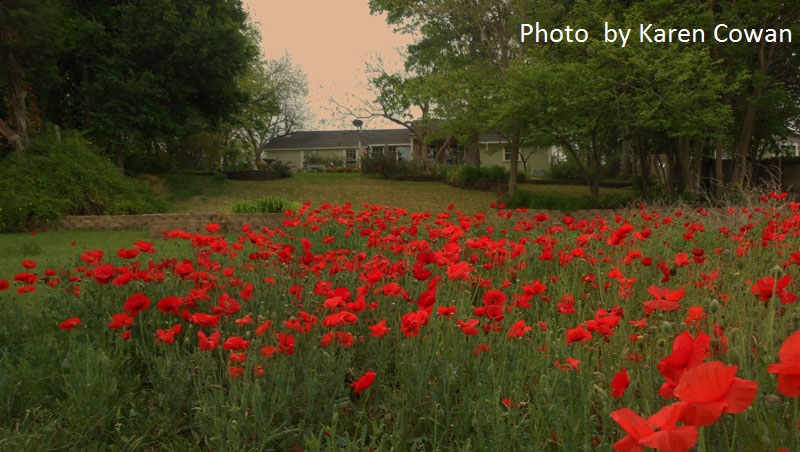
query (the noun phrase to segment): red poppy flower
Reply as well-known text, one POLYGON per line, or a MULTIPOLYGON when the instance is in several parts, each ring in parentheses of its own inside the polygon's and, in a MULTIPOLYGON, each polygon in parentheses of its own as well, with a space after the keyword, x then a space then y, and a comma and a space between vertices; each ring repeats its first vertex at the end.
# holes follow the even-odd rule
POLYGON ((81 319, 77 317, 73 317, 64 321, 59 324, 59 328, 66 331, 66 330, 70 330, 82 324, 81 319))
POLYGON ((24 260, 21 262, 23 267, 27 269, 32 269, 36 267, 36 262, 29 260, 24 260))
POLYGON ((235 366, 229 366, 228 368, 230 377, 234 379, 237 378, 243 374, 244 374, 245 369, 243 367, 235 366))
POLYGON ((104 255, 104 251, 100 250, 89 250, 81 254, 80 259, 90 265, 94 266, 98 265, 102 259, 104 255))
POLYGON ((8 280, 0 280, 0 290, 8 290, 10 286, 10 284, 8 280))
POLYGON ((457 263, 449 265, 446 271, 447 277, 452 280, 460 280, 458 279, 469 281, 472 268, 467 262, 461 261, 457 263))
POLYGON ((466 321, 456 320, 456 324, 461 328, 462 332, 466 335, 479 335, 479 330, 475 327, 480 323, 479 319, 474 319, 474 318, 466 321))
POLYGON ((657 367, 666 380, 658 392, 662 397, 669 398, 674 397, 674 390, 685 371, 700 364, 709 356, 711 339, 707 334, 700 332, 694 339, 689 331, 684 331, 674 339, 671 354, 660 361, 657 367))
POLYGON ((774 278, 771 276, 764 277, 758 280, 751 288, 751 292, 756 295, 758 295, 761 301, 767 302, 775 295, 774 291, 777 291, 777 295, 780 299, 780 303, 785 304, 789 304, 794 303, 797 298, 797 295, 785 289, 792 280, 791 275, 784 275, 776 282, 774 278))
POLYGON ((577 311, 574 307, 575 299, 573 295, 567 294, 563 294, 561 301, 556 303, 559 313, 567 315, 577 313, 577 311))
POLYGON ((142 252, 149 253, 151 254, 155 252, 155 248, 154 250, 153 245, 151 242, 143 241, 137 241, 133 244, 135 248, 142 252))
POLYGON ((212 328, 216 328, 219 323, 219 315, 212 315, 204 313, 199 312, 190 315, 189 321, 195 324, 205 327, 212 328))
POLYGON ((111 264, 107 264, 96 267, 93 272, 93 276, 98 284, 103 285, 108 283, 112 281, 116 274, 116 270, 111 264))
POLYGON ((412 312, 406 314, 401 317, 401 329, 406 337, 412 337, 418 335, 421 327, 427 324, 431 311, 430 307, 425 309, 422 309, 412 312))
POLYGON ((202 331, 198 329, 197 335, 199 342, 199 349, 204 351, 213 350, 219 346, 219 342, 221 337, 221 332, 218 330, 208 336, 202 331))
POLYGON ((624 408, 614 411, 610 415, 614 421, 618 423, 627 435, 613 445, 612 450, 622 451, 641 452, 644 446, 667 452, 681 452, 690 450, 697 442, 698 432, 696 427, 691 425, 675 426, 684 408, 684 404, 678 403, 664 407, 658 412, 652 415, 646 420, 629 408, 624 408))
POLYGON ((256 328, 256 335, 262 335, 268 331, 270 327, 271 323, 271 320, 267 320, 264 322, 256 328))
POLYGON ((232 336, 225 340, 222 345, 225 350, 245 350, 249 348, 250 341, 245 341, 242 337, 238 336, 232 336))
POLYGON ((229 360, 231 363, 240 364, 245 362, 248 355, 244 352, 236 353, 233 352, 229 354, 229 360))
POLYGON ((389 333, 390 329, 386 325, 386 319, 382 319, 381 321, 373 325, 369 326, 371 336, 377 338, 381 337, 388 333, 389 333))
POLYGON ((743 411, 751 405, 757 393, 757 382, 734 377, 739 366, 734 365, 728 366, 718 361, 713 361, 700 364, 686 371, 683 375, 674 391, 675 396, 687 404, 679 420, 688 424, 698 426, 705 426, 713 424, 723 413, 735 414, 743 411))
POLYGON ((796 397, 800 396, 800 330, 787 337, 779 351, 779 363, 773 363, 768 366, 768 372, 774 374, 778 374, 778 379, 777 390, 788 397, 796 397))
POLYGON ((618 398, 623 396, 628 387, 630 383, 629 375, 626 368, 622 367, 620 371, 615 374, 611 381, 610 385, 612 389, 611 395, 618 398))
POLYGON ((354 388, 353 392, 358 393, 366 389, 371 386, 377 374, 369 369, 365 374, 352 384, 350 385, 354 388))
POLYGON ((566 344, 569 344, 573 342, 583 342, 591 340, 592 336, 591 332, 587 331, 583 328, 583 324, 582 324, 575 328, 569 329, 566 332, 566 344))
POLYGON ((126 312, 112 315, 112 321, 108 324, 109 328, 114 329, 120 329, 124 327, 130 326, 135 322, 135 317, 126 312))
POLYGON ((124 305, 124 309, 132 315, 136 315, 141 312, 148 308, 151 303, 151 301, 148 297, 141 293, 137 293, 132 295, 125 301, 124 305))
POLYGON ((674 311, 680 307, 679 302, 685 295, 686 291, 683 289, 672 290, 667 288, 660 288, 651 285, 648 289, 648 291, 655 299, 643 303, 645 310, 645 314, 648 315, 656 310, 667 311, 674 311))
POLYGON ((171 344, 175 342, 175 337, 182 329, 182 324, 176 324, 171 328, 167 330, 159 329, 156 330, 157 337, 155 342, 162 342, 167 344, 171 344))
POLYGON ((524 336, 526 332, 531 331, 533 328, 530 326, 526 325, 525 320, 521 319, 516 322, 510 326, 508 333, 508 339, 520 338, 524 336))
POLYGON ((700 322, 706 318, 706 314, 701 306, 692 306, 687 309, 687 315, 684 319, 684 323, 690 326, 697 326, 700 322))
POLYGON ((24 272, 23 273, 19 273, 14 276, 14 281, 21 282, 29 285, 34 284, 38 281, 38 277, 35 273, 24 272))
POLYGON ((279 353, 282 353, 286 355, 290 355, 294 354, 295 350, 295 344, 296 340, 295 337, 288 334, 282 333, 278 333, 277 337, 279 342, 279 353))
POLYGON ((117 254, 117 256, 123 259, 132 259, 138 256, 140 252, 139 250, 133 249, 127 250, 129 249, 120 249, 117 254))
POLYGON ((159 300, 156 307, 160 311, 166 313, 179 314, 179 309, 183 302, 182 298, 175 296, 169 296, 159 300))

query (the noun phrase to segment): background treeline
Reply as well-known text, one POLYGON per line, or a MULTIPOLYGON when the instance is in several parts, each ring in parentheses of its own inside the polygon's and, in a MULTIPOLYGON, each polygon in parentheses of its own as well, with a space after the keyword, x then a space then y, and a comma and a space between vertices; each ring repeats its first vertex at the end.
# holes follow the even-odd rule
POLYGON ((67 214, 100 214, 149 212, 161 204, 156 193, 144 186, 133 189, 126 177, 184 169, 205 171, 262 167, 261 146, 272 138, 298 129, 307 118, 305 76, 287 56, 269 61, 259 51, 260 37, 239 0, 9 0, 0 2, 0 155, 6 173, 25 175, 26 184, 18 180, 0 196, 0 230, 19 229, 67 214), (70 159, 78 159, 79 165, 67 165, 70 159), (144 194, 145 198, 131 195, 132 190, 144 194))
MULTIPOLYGON (((658 168, 665 168, 666 189, 675 195, 691 192, 720 195, 728 188, 740 188, 749 184, 754 161, 772 153, 797 119, 800 65, 797 43, 800 39, 800 3, 783 1, 663 0, 624 1, 452 0, 370 0, 372 11, 387 13, 387 21, 401 32, 416 33, 417 41, 406 49, 405 73, 389 73, 376 68, 371 79, 378 95, 375 113, 406 123, 420 137, 433 133, 457 135, 465 146, 464 162, 478 164, 477 134, 497 129, 511 142, 510 197, 515 195, 519 143, 557 145, 597 197, 601 178, 633 179, 646 195, 658 168), (637 31, 640 24, 652 23, 654 28, 703 28, 709 33, 717 23, 725 23, 730 28, 790 28, 795 42, 769 42, 641 43, 631 38, 626 47, 602 41, 604 22, 637 31), (585 43, 520 43, 520 23, 538 23, 543 29, 585 28, 591 38, 585 43), (406 121, 412 112, 421 112, 422 120, 413 123, 406 121)), ((427 150, 417 149, 422 157, 427 150)))
POLYGON ((260 37, 239 0, 10 0, 0 3, 0 152, 24 155, 31 142, 50 125, 80 131, 122 169, 130 165, 129 172, 165 170, 177 168, 206 169, 239 163, 252 166, 260 162, 259 146, 268 139, 299 127, 305 117, 306 78, 288 57, 268 61, 259 52, 260 37))

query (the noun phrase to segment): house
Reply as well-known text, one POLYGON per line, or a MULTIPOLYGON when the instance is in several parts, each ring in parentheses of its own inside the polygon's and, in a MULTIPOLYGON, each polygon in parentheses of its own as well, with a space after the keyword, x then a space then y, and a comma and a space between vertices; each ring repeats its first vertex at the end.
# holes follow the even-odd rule
MULTIPOLYGON (((409 130, 403 128, 393 129, 316 131, 298 132, 274 139, 264 147, 264 158, 283 161, 296 169, 315 169, 332 164, 353 167, 358 166, 362 155, 390 155, 400 161, 412 159, 415 138, 409 130)), ((487 133, 480 136, 479 141, 480 160, 482 166, 498 166, 508 169, 510 165, 510 143, 498 133, 487 133)), ((540 175, 550 168, 553 149, 548 147, 521 146, 518 169, 532 176, 540 175)), ((448 145, 448 155, 442 161, 448 164, 459 164, 463 159, 463 146, 452 140, 441 140, 441 143, 433 143, 429 145, 431 155, 435 154, 437 146, 448 145)))
POLYGON ((412 134, 406 129, 380 129, 378 130, 345 130, 296 132, 270 141, 264 148, 264 158, 283 161, 296 169, 303 169, 333 163, 340 166, 358 166, 360 158, 368 151, 371 155, 382 153, 386 155, 393 155, 399 160, 411 160, 412 134))

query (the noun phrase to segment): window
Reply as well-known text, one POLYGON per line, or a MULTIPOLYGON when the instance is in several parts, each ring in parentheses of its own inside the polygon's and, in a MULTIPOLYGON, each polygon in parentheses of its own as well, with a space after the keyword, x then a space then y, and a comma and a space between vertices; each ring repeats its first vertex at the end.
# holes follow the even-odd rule
POLYGON ((349 163, 353 163, 357 161, 357 154, 355 149, 347 149, 346 152, 346 162, 349 163))
POLYGON ((506 162, 510 161, 511 151, 511 150, 510 146, 505 146, 507 147, 504 147, 503 161, 506 162))

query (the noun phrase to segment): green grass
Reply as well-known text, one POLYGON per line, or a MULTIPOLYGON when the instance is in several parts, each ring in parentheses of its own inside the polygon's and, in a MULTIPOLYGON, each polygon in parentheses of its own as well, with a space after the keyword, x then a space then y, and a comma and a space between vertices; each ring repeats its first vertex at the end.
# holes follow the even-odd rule
MULTIPOLYGON (((410 182, 374 179, 355 173, 297 173, 292 178, 268 181, 241 181, 221 179, 213 176, 181 175, 170 175, 165 177, 170 189, 170 211, 178 213, 199 213, 228 212, 234 202, 244 199, 257 199, 270 196, 283 198, 303 203, 309 201, 313 207, 327 203, 341 205, 348 202, 355 206, 360 206, 364 203, 403 208, 410 212, 432 212, 445 211, 450 203, 465 213, 486 212, 491 204, 497 202, 501 194, 455 188, 440 182, 410 182)), ((520 185, 520 190, 543 196, 586 196, 589 192, 583 186, 520 185)), ((600 197, 613 195, 630 196, 630 191, 625 189, 602 189, 600 197)), ((563 208, 571 208, 568 202, 563 208)))
POLYGON ((99 249, 113 253, 122 248, 131 248, 137 240, 149 240, 148 231, 140 230, 116 230, 114 231, 64 231, 42 232, 34 234, 24 233, 0 234, 0 275, 11 275, 24 270, 20 262, 27 259, 38 262, 40 267, 49 267, 53 268, 74 261, 75 257, 84 251, 94 249, 99 249))

